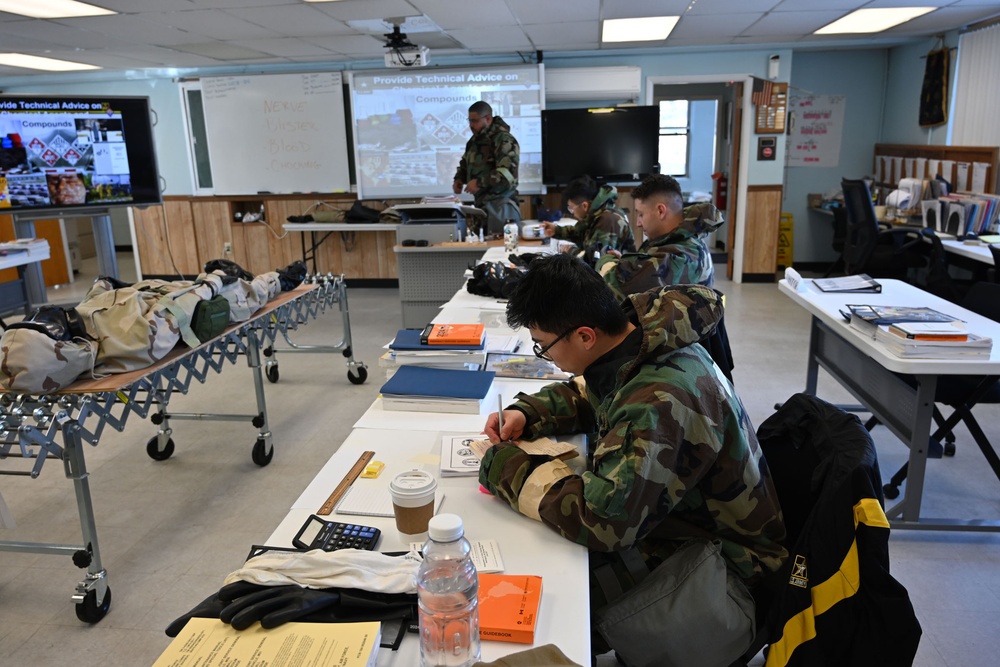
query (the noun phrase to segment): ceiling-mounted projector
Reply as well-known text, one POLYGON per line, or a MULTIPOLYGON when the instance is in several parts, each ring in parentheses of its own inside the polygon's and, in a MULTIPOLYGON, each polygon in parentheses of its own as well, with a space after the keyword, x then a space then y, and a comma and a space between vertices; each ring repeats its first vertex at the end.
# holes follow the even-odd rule
POLYGON ((416 45, 408 41, 406 34, 400 32, 400 25, 394 25, 392 33, 385 34, 386 41, 385 46, 385 66, 390 67, 422 67, 428 65, 430 52, 427 47, 416 45))
POLYGON ((428 65, 430 53, 428 47, 412 45, 408 47, 386 47, 385 58, 385 67, 422 67, 428 65))

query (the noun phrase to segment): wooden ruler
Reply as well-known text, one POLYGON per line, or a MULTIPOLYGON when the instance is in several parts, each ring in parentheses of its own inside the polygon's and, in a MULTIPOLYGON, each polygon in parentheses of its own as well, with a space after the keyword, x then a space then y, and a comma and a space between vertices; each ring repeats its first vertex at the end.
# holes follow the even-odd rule
POLYGON ((365 468, 369 462, 374 458, 374 451, 365 451, 358 460, 333 491, 318 511, 317 514, 322 515, 328 515, 332 513, 336 504, 343 496, 365 468))

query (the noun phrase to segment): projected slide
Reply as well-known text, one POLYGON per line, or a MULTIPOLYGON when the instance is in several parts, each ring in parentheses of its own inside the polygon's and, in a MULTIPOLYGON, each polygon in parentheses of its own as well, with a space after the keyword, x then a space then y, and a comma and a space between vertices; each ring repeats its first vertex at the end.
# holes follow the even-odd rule
POLYGON ((543 96, 538 65, 480 68, 428 69, 352 73, 351 94, 358 192, 361 198, 387 198, 450 194, 454 175, 471 133, 467 120, 469 106, 480 99, 489 102, 495 115, 506 121, 520 146, 519 190, 521 194, 542 192, 541 155, 541 115, 543 96))

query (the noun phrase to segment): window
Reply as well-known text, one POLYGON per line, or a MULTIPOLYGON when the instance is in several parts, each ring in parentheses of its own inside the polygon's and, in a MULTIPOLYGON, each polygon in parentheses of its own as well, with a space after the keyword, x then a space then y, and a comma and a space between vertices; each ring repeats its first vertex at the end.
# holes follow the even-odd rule
POLYGON ((213 184, 201 87, 200 82, 185 82, 181 85, 189 142, 189 152, 191 156, 194 183, 196 194, 212 194, 213 184))
POLYGON ((675 177, 686 176, 688 172, 689 143, 690 127, 689 100, 664 100, 659 102, 660 117, 659 140, 659 148, 658 152, 661 172, 675 177))

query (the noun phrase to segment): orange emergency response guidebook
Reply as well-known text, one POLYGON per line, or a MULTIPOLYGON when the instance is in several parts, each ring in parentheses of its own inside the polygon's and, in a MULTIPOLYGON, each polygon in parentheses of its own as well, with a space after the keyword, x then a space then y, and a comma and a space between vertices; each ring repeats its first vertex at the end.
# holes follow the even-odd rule
POLYGON ((428 324, 422 332, 420 338, 420 343, 428 345, 449 345, 476 346, 483 344, 485 333, 485 325, 481 323, 475 324, 470 323, 454 324, 428 324))
POLYGON ((479 573, 479 599, 478 603, 481 639, 529 644, 533 644, 542 587, 542 580, 540 576, 491 573, 479 573))

